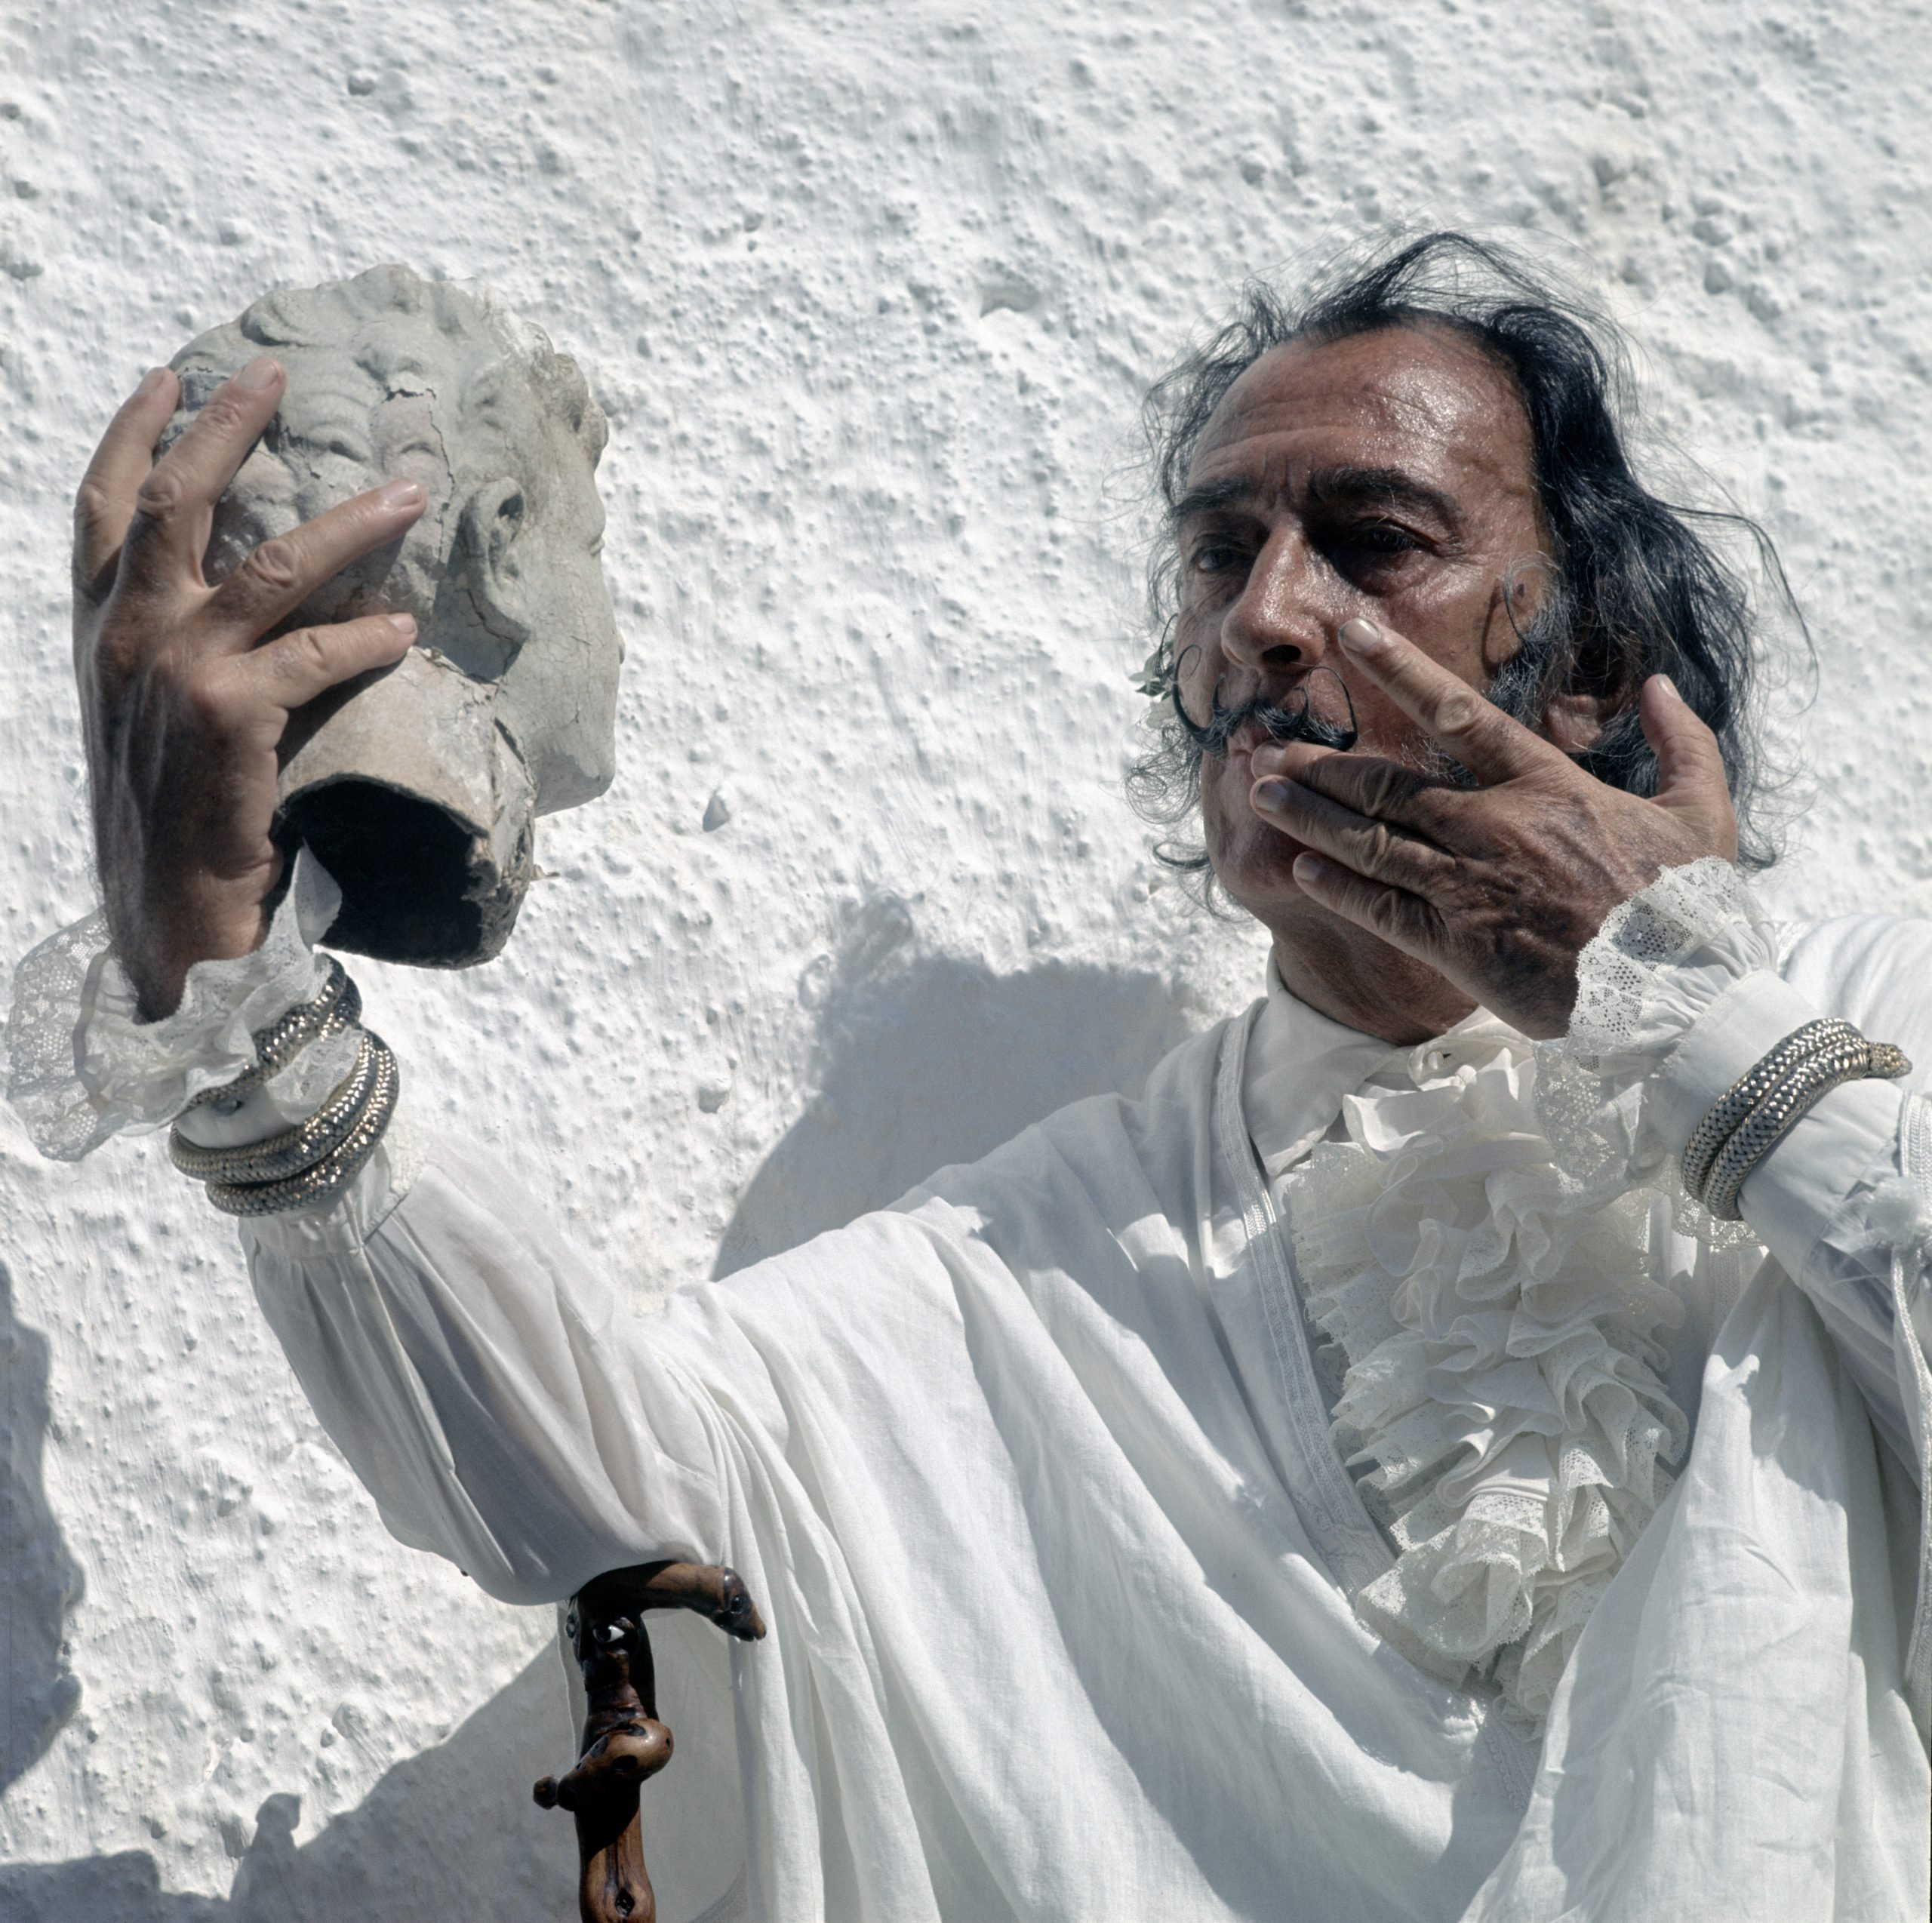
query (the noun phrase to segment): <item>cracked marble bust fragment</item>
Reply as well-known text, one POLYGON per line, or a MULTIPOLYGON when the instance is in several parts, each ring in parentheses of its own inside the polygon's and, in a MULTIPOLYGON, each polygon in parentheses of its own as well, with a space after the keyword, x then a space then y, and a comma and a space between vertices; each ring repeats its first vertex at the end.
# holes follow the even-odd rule
POLYGON ((223 380, 260 352, 273 353, 288 374, 282 407, 219 505, 206 565, 210 580, 222 579, 255 546, 387 478, 413 477, 426 489, 427 510, 400 543, 375 552, 334 577, 286 626, 392 611, 416 617, 419 641, 401 663, 298 717, 280 782, 288 829, 313 849, 342 888, 343 905, 327 937, 332 946, 421 966, 464 967, 492 958, 507 941, 532 873, 535 817, 595 798, 611 781, 620 641, 598 558, 605 516, 593 478, 607 428, 579 368, 481 284, 426 281, 405 267, 385 265, 342 282, 271 294, 184 347, 172 362, 183 393, 170 440, 223 380))

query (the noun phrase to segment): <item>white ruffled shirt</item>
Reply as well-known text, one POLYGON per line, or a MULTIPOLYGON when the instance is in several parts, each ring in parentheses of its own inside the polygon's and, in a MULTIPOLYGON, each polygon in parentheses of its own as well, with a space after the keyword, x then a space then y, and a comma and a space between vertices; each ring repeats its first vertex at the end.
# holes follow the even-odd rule
MULTIPOLYGON (((511 1600, 559 1597, 603 1568, 671 1553, 733 1562, 761 1598, 773 1636, 745 1650, 681 1623, 654 1634, 681 1763, 654 1787, 663 1914, 893 1918, 1351 1917, 1923 1916, 1932 1666, 1922 1506, 1932 1385, 1932 927, 1868 916, 1806 928, 1767 925, 1729 869, 1700 863, 1626 904, 1587 953, 1570 1039, 1538 1049, 1483 1014, 1419 1050, 1389 1050, 1271 989, 1265 1005, 1177 1050, 1140 1100, 1076 1103, 973 1168, 942 1171, 895 1208, 636 1318, 488 1158, 398 1131, 333 1209, 244 1226, 256 1290, 319 1415, 403 1539, 448 1555, 511 1600), (1673 1158, 1702 1112, 1777 1038, 1820 1012, 1840 1013, 1918 1063, 1910 1086, 1863 1082, 1829 1095, 1746 1182, 1740 1231, 1710 1224, 1676 1186, 1673 1158)), ((247 1034, 312 989, 301 928, 326 925, 327 880, 306 875, 257 957, 195 971, 180 1014, 140 1029, 94 934, 69 931, 22 966, 11 1091, 44 1146, 74 1154, 118 1127, 153 1126, 247 1060, 247 1034)), ((205 1124, 231 1140, 268 1132, 315 1096, 279 1078, 253 1110, 205 1124)))
POLYGON ((1604 1196, 1559 1171, 1537 1113, 1534 1045, 1485 1010, 1423 1046, 1398 1048, 1338 1026, 1291 997, 1271 967, 1267 1000, 1251 1040, 1244 1094, 1251 1134, 1292 1235, 1303 1311, 1320 1337, 1314 1356, 1337 1445, 1398 1554, 1396 1565, 1357 1593, 1356 1609, 1411 1660, 1457 1685, 1494 1676, 1509 1714, 1529 1734, 1538 1732, 1554 1684, 1595 1601, 1669 1485, 1661 1464, 1681 1455, 1688 1426, 1656 1372, 1665 1358, 1655 1337, 1681 1320, 1680 1301, 1654 1272, 1653 1197, 1604 1196))

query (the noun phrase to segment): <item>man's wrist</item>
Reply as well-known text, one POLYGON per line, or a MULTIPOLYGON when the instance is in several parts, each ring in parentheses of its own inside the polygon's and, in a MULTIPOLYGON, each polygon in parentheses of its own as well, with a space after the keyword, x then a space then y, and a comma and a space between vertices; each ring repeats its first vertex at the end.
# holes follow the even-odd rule
POLYGON ((1821 1012, 1780 976, 1767 970, 1746 974, 1724 989, 1688 1027, 1663 1060, 1651 1083, 1651 1121, 1672 1154, 1681 1154, 1704 1115, 1777 1041, 1818 1018, 1821 1012))
MULTIPOLYGON (((1840 1204, 1896 1134, 1901 1094, 1895 1083, 1860 1080, 1832 1090, 1756 1165, 1744 1183, 1738 1200, 1744 1219, 1795 1275, 1840 1204)), ((1681 1153, 1703 1117, 1780 1041, 1826 1014, 1780 976, 1765 969, 1746 974, 1727 989, 1687 1029, 1664 1061, 1651 1083, 1649 1119, 1672 1153, 1681 1153)))
POLYGON ((167 1019, 179 1010, 189 971, 199 962, 237 960, 260 947, 270 923, 259 901, 248 909, 238 909, 235 900, 197 901, 195 891, 186 885, 168 891, 155 905, 128 913, 109 899, 106 907, 114 955, 134 994, 138 1021, 147 1024, 167 1019))
MULTIPOLYGON (((1576 998, 1567 1038, 1573 1051, 1610 1074, 1650 1079, 1720 1000, 1747 978, 1775 971, 1776 958, 1770 931, 1735 869, 1714 858, 1665 870, 1650 887, 1614 909, 1577 959, 1576 998)), ((1693 1115, 1678 1128, 1678 1147, 1697 1118, 1693 1115)))
MULTIPOLYGON (((312 948, 340 906, 334 883, 313 860, 297 860, 296 882, 259 944, 232 959, 202 958, 186 973, 171 1012, 159 1020, 144 1015, 104 910, 48 939, 24 958, 16 972, 9 1036, 14 1057, 8 1092, 36 1146, 54 1159, 76 1160, 123 1130, 146 1131, 174 1120, 201 1091, 230 1081, 255 1058, 252 1035, 318 992, 323 968, 312 948)), ((142 945, 147 925, 137 922, 135 944, 142 945)))

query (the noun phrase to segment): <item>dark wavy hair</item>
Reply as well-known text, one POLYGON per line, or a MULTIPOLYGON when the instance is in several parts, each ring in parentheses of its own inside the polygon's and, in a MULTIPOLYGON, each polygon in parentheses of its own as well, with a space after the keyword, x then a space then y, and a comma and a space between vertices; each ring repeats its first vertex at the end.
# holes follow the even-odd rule
MULTIPOLYGON (((1558 694, 1585 689, 1621 702, 1596 741, 1574 759, 1605 783, 1641 795, 1656 792, 1657 760, 1642 733, 1635 695, 1646 675, 1666 672, 1720 742, 1739 820, 1740 862, 1767 867, 1779 853, 1776 832, 1761 818, 1767 783, 1754 718, 1754 611, 1744 578, 1710 537, 1740 537, 1808 649, 1804 622, 1769 536, 1744 515, 1671 503, 1647 490, 1635 474, 1623 442, 1632 378, 1624 337, 1600 309, 1510 250, 1444 230, 1334 265, 1295 300, 1258 282, 1244 288, 1235 316, 1152 386, 1143 416, 1164 522, 1149 568, 1149 611, 1156 642, 1142 679, 1143 693, 1170 698, 1176 674, 1174 635, 1181 586, 1175 515, 1199 439, 1219 404, 1243 371, 1271 349, 1294 341, 1326 342, 1417 325, 1450 330, 1473 342, 1512 375, 1531 426, 1535 483, 1553 549, 1549 592, 1485 693, 1516 718, 1537 727, 1558 694)), ((1144 820, 1168 829, 1192 821, 1199 803, 1202 745, 1173 715, 1128 774, 1128 796, 1144 820)), ((1156 858, 1214 888, 1207 853, 1197 838, 1158 843, 1156 858)))

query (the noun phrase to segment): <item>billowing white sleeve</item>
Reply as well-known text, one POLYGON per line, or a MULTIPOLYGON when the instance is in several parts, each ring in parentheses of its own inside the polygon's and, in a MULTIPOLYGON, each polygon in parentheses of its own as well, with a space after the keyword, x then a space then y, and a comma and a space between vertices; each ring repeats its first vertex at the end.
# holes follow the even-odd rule
POLYGON ((447 1140, 429 1144, 405 1189, 380 1154, 343 1199, 328 1211, 250 1220, 242 1232, 257 1296, 318 1417, 376 1500, 387 1527, 401 1540, 448 1556, 495 1597, 522 1604, 561 1598, 605 1569, 667 1556, 716 1561, 724 1542, 714 1424, 701 1395, 651 1340, 651 1319, 630 1314, 608 1283, 488 1152, 447 1140))
POLYGON ((1592 1063, 1610 1087, 1637 1094, 1630 1139, 1638 1165, 1677 1158, 1709 1108, 1780 1039, 1820 1015, 1842 1016, 1874 1040, 1899 1043, 1915 1063, 1908 1081, 1853 1081, 1825 1095, 1752 1172, 1739 1197, 1745 1223, 1813 1301, 1887 1442, 1924 1483, 1932 1410, 1932 1107, 1923 1092, 1932 1081, 1932 924, 1862 919, 1812 931, 1803 944, 1807 965, 1793 967, 1793 944, 1763 917, 1734 869, 1710 860, 1674 870, 1613 915, 1579 962, 1579 1002, 1564 1049, 1592 1063))
MULTIPOLYGON (((376 1153, 346 1190, 323 1207, 244 1222, 242 1236, 258 1298, 313 1407, 400 1540, 449 1557, 495 1596, 521 1603, 558 1599, 603 1570, 668 1555, 715 1561, 722 1551, 715 1417, 610 1287, 504 1170, 481 1150, 426 1140, 414 1126, 405 1075, 405 1095, 376 1153)), ((316 993, 323 977, 313 949, 340 900, 327 873, 305 852, 262 946, 247 956, 195 965, 174 1014, 143 1023, 97 914, 42 943, 17 970, 8 1033, 8 1097, 44 1154, 78 1160, 118 1134, 165 1128, 195 1095, 229 1081, 254 1060, 253 1035, 316 993)), ((200 1106, 183 1119, 183 1132, 209 1146, 263 1140, 315 1111, 348 1070, 356 1045, 352 1032, 313 1045, 245 1100, 200 1106)))

